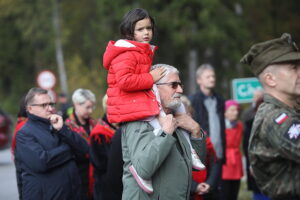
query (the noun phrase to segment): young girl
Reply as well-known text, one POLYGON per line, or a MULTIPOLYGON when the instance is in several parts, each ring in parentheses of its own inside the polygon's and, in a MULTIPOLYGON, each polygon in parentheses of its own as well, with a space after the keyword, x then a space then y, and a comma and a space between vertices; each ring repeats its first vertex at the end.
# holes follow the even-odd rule
MULTIPOLYGON (((117 42, 111 41, 108 44, 103 57, 103 65, 108 71, 108 75, 107 79, 108 83, 107 96, 108 94, 107 109, 107 115, 110 123, 115 123, 142 120, 148 121, 152 117, 159 115, 160 109, 157 98, 152 90, 153 85, 164 76, 164 70, 161 68, 156 68, 150 72, 150 68, 152 64, 154 53, 157 47, 150 45, 151 40, 154 32, 154 27, 155 23, 153 19, 146 10, 138 8, 130 11, 125 15, 120 26, 120 32, 125 39, 118 40, 117 42)), ((136 172, 133 166, 131 166, 130 170, 140 187, 147 193, 152 193, 153 191, 151 180, 143 180, 136 172)), ((199 158, 195 158, 196 153, 193 157, 193 163, 199 164, 195 168, 202 169, 204 167, 199 158)))
POLYGON ((225 103, 225 123, 226 127, 225 131, 226 137, 226 162, 222 168, 222 186, 221 184, 222 192, 222 196, 226 199, 230 199, 234 200, 238 199, 238 194, 240 186, 240 181, 243 175, 242 154, 240 150, 240 146, 242 141, 243 126, 242 122, 238 120, 239 110, 239 104, 234 100, 227 100, 225 103))

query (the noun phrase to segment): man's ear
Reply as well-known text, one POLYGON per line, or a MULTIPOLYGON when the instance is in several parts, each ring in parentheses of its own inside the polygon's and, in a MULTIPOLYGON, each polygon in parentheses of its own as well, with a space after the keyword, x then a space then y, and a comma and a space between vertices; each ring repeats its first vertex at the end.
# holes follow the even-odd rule
POLYGON ((196 80, 197 84, 200 85, 201 85, 201 79, 198 77, 196 80))
POLYGON ((30 113, 30 112, 32 109, 32 107, 30 106, 28 106, 24 109, 26 109, 26 111, 30 113))
POLYGON ((273 73, 269 72, 268 72, 264 74, 263 77, 264 81, 266 85, 273 88, 274 87, 277 85, 276 78, 276 77, 273 73))

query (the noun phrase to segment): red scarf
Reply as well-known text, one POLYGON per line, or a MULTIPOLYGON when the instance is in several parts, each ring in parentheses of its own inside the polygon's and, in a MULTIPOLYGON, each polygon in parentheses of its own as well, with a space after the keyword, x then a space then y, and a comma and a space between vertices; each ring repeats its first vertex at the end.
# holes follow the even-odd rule
MULTIPOLYGON (((211 160, 212 157, 215 162, 216 160, 216 156, 215 151, 211 142, 210 138, 208 136, 206 139, 206 147, 207 151, 206 160, 205 162, 206 168, 205 170, 197 171, 192 171, 192 179, 198 183, 206 182, 205 181, 207 177, 207 168, 209 168, 210 167, 208 161, 211 160)), ((202 195, 195 194, 194 196, 194 200, 203 200, 203 199, 202 195)))
POLYGON ((14 154, 16 146, 16 135, 17 133, 23 126, 27 121, 27 118, 23 117, 18 117, 17 123, 13 134, 11 148, 11 152, 14 157, 14 154))
POLYGON ((106 143, 110 143, 112 138, 115 133, 115 130, 112 128, 106 123, 102 120, 99 120, 99 121, 92 130, 90 136, 90 141, 94 136, 94 140, 98 142, 100 144, 102 144, 102 142, 99 135, 104 135, 105 137, 105 141, 106 143))
MULTIPOLYGON (((93 138, 98 144, 102 144, 100 137, 100 135, 104 135, 105 137, 105 141, 106 143, 110 143, 112 138, 115 133, 115 130, 102 120, 100 119, 91 131, 89 139, 89 141, 90 145, 93 138)), ((93 176, 94 170, 92 165, 90 165, 89 170, 89 194, 92 194, 93 192, 93 188, 94 178, 93 176)))

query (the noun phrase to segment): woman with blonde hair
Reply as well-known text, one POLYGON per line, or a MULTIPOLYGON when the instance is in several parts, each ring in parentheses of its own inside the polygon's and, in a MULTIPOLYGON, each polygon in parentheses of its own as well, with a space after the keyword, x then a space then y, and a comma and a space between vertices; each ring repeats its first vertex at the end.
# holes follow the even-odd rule
MULTIPOLYGON (((89 140, 90 133, 92 129, 95 125, 95 121, 90 117, 95 107, 96 98, 94 94, 90 90, 86 89, 78 88, 80 89, 75 90, 72 96, 72 100, 74 108, 73 113, 67 118, 65 122, 68 127, 73 131, 77 133, 88 142, 89 140)), ((89 155, 85 154, 85 155, 81 154, 81 155, 77 154, 75 160, 78 167, 81 178, 82 186, 81 199, 86 200, 91 199, 92 195, 91 188, 92 181, 90 178, 90 166, 89 155)))

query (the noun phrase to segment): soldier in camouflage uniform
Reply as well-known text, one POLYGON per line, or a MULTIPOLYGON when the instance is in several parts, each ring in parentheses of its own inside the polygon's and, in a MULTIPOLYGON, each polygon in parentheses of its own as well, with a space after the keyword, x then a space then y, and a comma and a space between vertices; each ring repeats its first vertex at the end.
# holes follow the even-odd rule
POLYGON ((253 72, 259 79, 265 91, 264 102, 259 108, 254 121, 249 144, 249 158, 253 174, 262 192, 275 200, 289 200, 300 199, 300 111, 295 100, 300 97, 300 53, 295 43, 289 34, 285 33, 279 38, 260 43, 253 45, 249 51, 241 60, 242 63, 249 64, 253 72))

